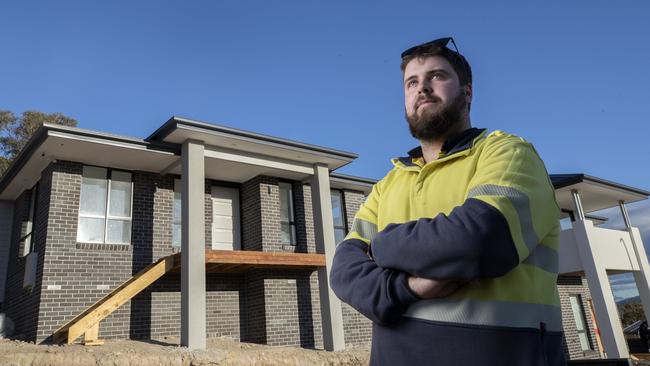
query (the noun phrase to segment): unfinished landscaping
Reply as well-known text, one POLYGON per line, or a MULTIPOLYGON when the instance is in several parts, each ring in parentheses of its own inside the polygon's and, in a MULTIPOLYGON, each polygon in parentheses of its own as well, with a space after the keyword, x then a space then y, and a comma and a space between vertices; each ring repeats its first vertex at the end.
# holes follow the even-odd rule
POLYGON ((159 366, 256 365, 276 365, 280 366, 307 365, 369 365, 369 346, 356 346, 340 352, 331 352, 293 347, 269 346, 237 342, 225 337, 208 339, 208 349, 191 351, 179 346, 179 338, 168 338, 161 340, 142 341, 120 340, 107 340, 104 345, 91 347, 78 344, 61 346, 57 345, 41 345, 5 339, 0 339, 0 366, 39 366, 43 365, 62 366, 108 366, 127 366, 131 365, 146 366, 159 366))

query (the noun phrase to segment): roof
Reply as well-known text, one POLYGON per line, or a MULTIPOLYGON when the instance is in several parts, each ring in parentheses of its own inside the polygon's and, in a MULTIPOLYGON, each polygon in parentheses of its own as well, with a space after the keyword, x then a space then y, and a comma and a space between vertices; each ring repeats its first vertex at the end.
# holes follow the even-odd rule
POLYGON ((650 192, 637 188, 595 177, 580 173, 574 174, 551 174, 550 178, 555 190, 556 199, 561 208, 567 210, 574 210, 572 191, 578 191, 582 205, 585 212, 591 212, 616 206, 619 202, 630 203, 644 200, 650 197, 650 192))
POLYGON ((225 126, 191 119, 177 116, 173 116, 153 133, 144 140, 156 142, 181 143, 187 138, 189 131, 195 134, 199 134, 208 145, 211 141, 219 142, 223 142, 223 139, 229 139, 231 144, 239 142, 241 144, 253 141, 258 144, 273 147, 289 148, 314 154, 319 154, 353 160, 359 156, 355 153, 353 153, 287 139, 280 138, 225 126))
MULTIPOLYGON (((268 158, 279 166, 294 165, 302 167, 302 171, 308 172, 314 164, 326 164, 331 171, 348 164, 356 158, 357 154, 241 130, 180 117, 172 117, 146 139, 137 138, 54 124, 45 124, 37 130, 0 180, 0 199, 12 200, 38 182, 41 172, 53 161, 61 160, 128 170, 134 170, 170 174, 180 174, 180 152, 182 143, 189 139, 203 141, 206 146, 206 178, 241 182, 260 174, 275 174, 282 171, 269 167, 257 167, 234 160, 226 161, 213 156, 244 156, 259 163, 268 158), (218 154, 208 155, 218 149, 218 154)), ((302 180, 307 173, 292 172, 284 178, 302 180)), ((365 186, 358 179, 354 184, 357 190, 366 190, 365 186)))

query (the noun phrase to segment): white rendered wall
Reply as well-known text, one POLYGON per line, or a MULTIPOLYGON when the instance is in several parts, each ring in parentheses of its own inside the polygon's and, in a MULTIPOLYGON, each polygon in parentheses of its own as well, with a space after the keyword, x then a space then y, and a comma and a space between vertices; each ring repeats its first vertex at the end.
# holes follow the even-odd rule
POLYGON ((574 234, 572 229, 567 229, 560 232, 559 256, 559 274, 568 273, 579 272, 583 271, 583 266, 582 266, 574 234))
POLYGON ((607 270, 639 271, 638 261, 630 234, 628 231, 601 228, 592 226, 591 230, 594 235, 590 235, 593 250, 597 251, 602 263, 607 270))

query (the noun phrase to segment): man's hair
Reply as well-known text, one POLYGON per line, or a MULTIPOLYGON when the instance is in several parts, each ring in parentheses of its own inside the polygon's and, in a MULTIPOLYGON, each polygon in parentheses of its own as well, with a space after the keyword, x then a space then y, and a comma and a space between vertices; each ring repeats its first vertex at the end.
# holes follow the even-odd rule
POLYGON ((407 65, 407 64, 414 59, 422 59, 434 56, 440 56, 449 62, 458 76, 461 87, 472 83, 472 73, 471 68, 464 56, 446 47, 439 44, 432 44, 430 45, 420 47, 402 59, 401 66, 400 65, 403 74, 407 65))

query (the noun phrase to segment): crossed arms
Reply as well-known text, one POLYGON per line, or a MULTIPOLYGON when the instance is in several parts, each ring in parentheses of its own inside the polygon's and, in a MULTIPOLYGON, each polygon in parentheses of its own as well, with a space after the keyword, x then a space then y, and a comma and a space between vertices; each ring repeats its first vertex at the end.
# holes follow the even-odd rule
POLYGON ((331 286, 337 296, 377 324, 388 324, 398 319, 408 306, 424 297, 445 296, 454 290, 453 286, 445 288, 449 284, 503 276, 524 260, 539 242, 543 234, 549 231, 557 214, 557 208, 545 168, 531 145, 518 139, 485 148, 469 187, 467 199, 447 215, 441 213, 432 218, 424 218, 399 224, 390 224, 372 236, 354 229, 376 225, 377 206, 381 196, 381 182, 377 184, 357 215, 353 230, 343 242, 339 243, 334 258, 330 276, 331 286))

